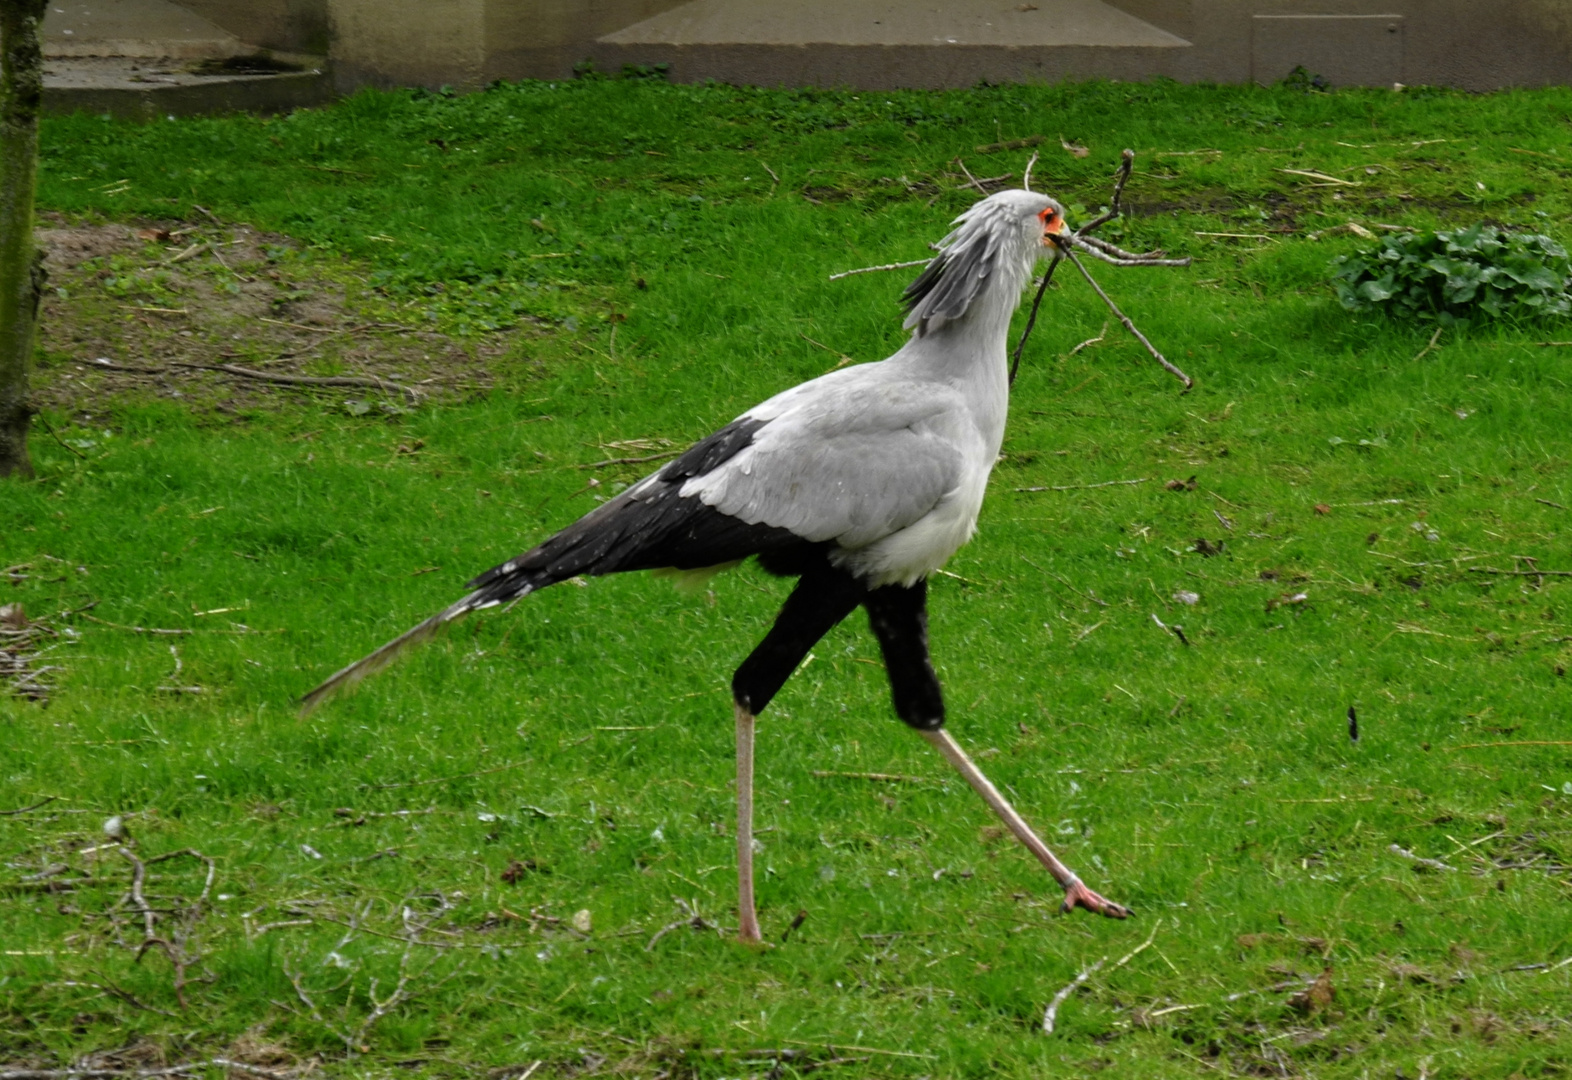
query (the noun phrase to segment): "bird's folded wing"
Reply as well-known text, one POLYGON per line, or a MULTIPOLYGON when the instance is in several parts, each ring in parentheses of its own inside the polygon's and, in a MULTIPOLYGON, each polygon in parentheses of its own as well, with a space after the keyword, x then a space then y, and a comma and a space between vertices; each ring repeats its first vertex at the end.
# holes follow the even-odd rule
POLYGON ((920 382, 874 387, 830 384, 834 392, 804 393, 812 384, 789 391, 746 415, 769 421, 755 432, 753 443, 714 469, 685 483, 682 492, 744 522, 785 528, 809 541, 831 541, 856 550, 912 525, 934 509, 961 482, 967 445, 974 440, 960 396, 943 384, 920 382))

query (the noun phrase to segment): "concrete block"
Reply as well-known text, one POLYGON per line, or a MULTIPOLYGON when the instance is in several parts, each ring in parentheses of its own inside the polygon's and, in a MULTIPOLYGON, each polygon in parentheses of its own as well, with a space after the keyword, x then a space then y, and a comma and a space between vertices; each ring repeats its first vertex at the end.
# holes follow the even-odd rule
POLYGON ((1251 77, 1258 84, 1267 85, 1277 82, 1299 67, 1327 79, 1333 86, 1390 86, 1404 80, 1404 17, 1397 14, 1322 15, 1257 15, 1252 18, 1251 77))

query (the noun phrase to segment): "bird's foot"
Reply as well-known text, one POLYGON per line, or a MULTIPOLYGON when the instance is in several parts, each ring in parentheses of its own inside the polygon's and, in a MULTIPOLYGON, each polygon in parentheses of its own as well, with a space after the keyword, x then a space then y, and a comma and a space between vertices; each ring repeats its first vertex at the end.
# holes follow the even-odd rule
POLYGON ((1077 907, 1082 907, 1093 913, 1116 919, 1126 919, 1131 913, 1129 909, 1105 898, 1085 886, 1079 879, 1075 879, 1065 890, 1065 895, 1061 910, 1062 914, 1069 914, 1077 907))

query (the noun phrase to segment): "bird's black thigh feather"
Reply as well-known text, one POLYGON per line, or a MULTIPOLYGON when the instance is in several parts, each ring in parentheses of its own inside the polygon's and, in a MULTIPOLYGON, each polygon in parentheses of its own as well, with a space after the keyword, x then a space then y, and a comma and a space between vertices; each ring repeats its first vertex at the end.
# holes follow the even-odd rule
POLYGON ((928 646, 926 600, 926 580, 909 587, 894 585, 869 590, 863 602, 868 611, 871 627, 880 643, 890 681, 894 706, 899 717, 908 725, 919 730, 936 730, 944 726, 945 714, 941 688, 931 663, 928 646))
POLYGON ((858 606, 868 594, 866 587, 851 575, 832 566, 822 557, 806 568, 766 637, 736 671, 732 683, 734 698, 739 706, 756 716, 760 714, 814 645, 858 606))

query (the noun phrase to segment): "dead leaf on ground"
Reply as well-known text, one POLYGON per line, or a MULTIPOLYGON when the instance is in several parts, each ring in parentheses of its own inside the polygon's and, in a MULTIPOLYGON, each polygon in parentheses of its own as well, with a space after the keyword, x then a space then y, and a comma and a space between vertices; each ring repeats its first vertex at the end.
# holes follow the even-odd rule
POLYGON ((1331 977, 1331 967, 1327 966, 1311 986, 1304 990, 1291 995, 1288 1001, 1288 1006, 1305 1015, 1313 1016, 1327 1009, 1332 1003, 1335 997, 1335 991, 1331 977))
POLYGON ((1090 152, 1087 147, 1066 141, 1061 135, 1061 146, 1068 152, 1077 158, 1084 158, 1088 156, 1090 152))

